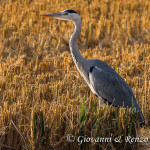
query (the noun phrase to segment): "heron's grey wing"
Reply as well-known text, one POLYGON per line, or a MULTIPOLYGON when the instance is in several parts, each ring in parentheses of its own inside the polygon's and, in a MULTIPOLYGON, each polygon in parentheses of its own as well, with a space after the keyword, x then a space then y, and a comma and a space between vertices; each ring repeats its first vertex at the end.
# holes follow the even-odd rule
POLYGON ((95 66, 94 66, 90 68, 89 77, 90 83, 91 85, 94 89, 98 96, 102 97, 105 101, 106 100, 111 103, 117 106, 125 106, 132 107, 132 100, 135 107, 137 107, 137 105, 136 101, 134 97, 135 96, 131 94, 132 92, 125 86, 123 82, 120 78, 122 78, 119 75, 117 76, 114 74, 103 69, 99 68, 95 66))

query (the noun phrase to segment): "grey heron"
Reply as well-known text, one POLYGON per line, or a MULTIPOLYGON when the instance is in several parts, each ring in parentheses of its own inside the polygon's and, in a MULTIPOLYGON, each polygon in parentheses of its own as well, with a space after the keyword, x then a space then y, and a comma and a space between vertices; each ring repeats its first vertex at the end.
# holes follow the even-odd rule
POLYGON ((77 39, 79 36, 81 32, 81 19, 77 12, 71 9, 67 9, 57 13, 48 14, 44 14, 41 16, 48 17, 52 17, 56 19, 65 20, 70 20, 74 23, 75 27, 73 34, 71 36, 69 43, 70 51, 74 62, 78 70, 88 85, 91 90, 99 99, 100 104, 107 102, 114 105, 115 106, 122 106, 131 108, 133 105, 136 109, 136 112, 140 112, 139 113, 140 126, 143 126, 145 123, 144 117, 140 108, 136 100, 132 90, 130 87, 121 76, 106 63, 100 60, 96 59, 90 59, 90 60, 83 58, 81 54, 78 49, 77 43, 77 39))

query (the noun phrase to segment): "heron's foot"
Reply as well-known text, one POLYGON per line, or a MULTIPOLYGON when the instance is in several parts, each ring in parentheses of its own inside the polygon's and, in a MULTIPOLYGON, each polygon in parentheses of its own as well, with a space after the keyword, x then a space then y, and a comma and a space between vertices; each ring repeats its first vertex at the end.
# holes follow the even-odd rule
POLYGON ((103 103, 104 105, 104 101, 105 102, 103 98, 99 98, 99 105, 100 107, 103 103))

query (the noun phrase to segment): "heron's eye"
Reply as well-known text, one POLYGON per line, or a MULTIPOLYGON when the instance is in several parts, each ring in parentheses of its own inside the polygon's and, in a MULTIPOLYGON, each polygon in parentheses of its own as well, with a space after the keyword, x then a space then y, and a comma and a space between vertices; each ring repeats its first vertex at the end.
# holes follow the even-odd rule
POLYGON ((69 13, 67 12, 63 12, 63 15, 67 15, 69 13))

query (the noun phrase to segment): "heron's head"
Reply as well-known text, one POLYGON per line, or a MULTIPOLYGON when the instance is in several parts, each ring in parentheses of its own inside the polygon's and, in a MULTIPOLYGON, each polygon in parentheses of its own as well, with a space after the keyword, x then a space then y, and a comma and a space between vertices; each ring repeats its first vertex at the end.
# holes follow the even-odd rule
POLYGON ((77 13, 77 12, 71 9, 67 9, 62 11, 61 12, 49 14, 44 14, 40 16, 47 17, 52 17, 56 19, 65 20, 72 20, 73 21, 80 20, 80 17, 77 13))

